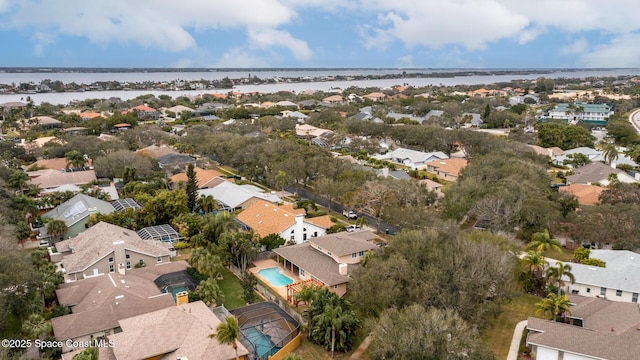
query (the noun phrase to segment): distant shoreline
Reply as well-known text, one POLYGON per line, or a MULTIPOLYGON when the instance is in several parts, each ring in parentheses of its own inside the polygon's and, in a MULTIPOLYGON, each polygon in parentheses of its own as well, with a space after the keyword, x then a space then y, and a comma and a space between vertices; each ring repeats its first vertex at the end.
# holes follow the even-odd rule
POLYGON ((364 67, 348 68, 323 68, 319 67, 311 68, 146 68, 142 67, 138 68, 108 67, 0 67, 0 72, 5 73, 138 73, 189 72, 258 72, 291 71, 309 72, 318 71, 358 71, 391 70, 403 72, 422 73, 427 74, 436 73, 449 72, 481 74, 492 73, 499 74, 508 73, 520 73, 525 74, 532 73, 588 71, 617 70, 634 70, 637 68, 410 68, 378 67, 368 68, 364 67))

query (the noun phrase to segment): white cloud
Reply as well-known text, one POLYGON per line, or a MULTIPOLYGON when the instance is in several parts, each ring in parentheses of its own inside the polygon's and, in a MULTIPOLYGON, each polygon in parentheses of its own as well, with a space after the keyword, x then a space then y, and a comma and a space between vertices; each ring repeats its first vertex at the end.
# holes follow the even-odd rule
POLYGON ((591 51, 581 56, 580 61, 586 67, 598 68, 603 67, 632 68, 636 68, 640 67, 640 47, 637 45, 640 44, 640 34, 629 34, 615 38, 608 43, 597 47, 591 51))
POLYGON ((587 50, 589 45, 586 39, 582 38, 580 38, 569 44, 561 49, 561 53, 567 55, 571 55, 580 54, 586 51, 587 50))
POLYGON ((34 41, 35 40, 36 44, 34 48, 33 52, 35 56, 42 56, 44 53, 44 48, 49 45, 55 41, 56 35, 51 33, 40 32, 36 32, 33 36, 34 41))
POLYGON ((251 28, 248 33, 250 46, 260 49, 267 49, 275 47, 275 46, 287 48, 296 59, 303 61, 309 60, 312 56, 312 52, 305 41, 293 37, 289 32, 266 28, 251 28))
POLYGON ((408 55, 398 58, 399 66, 401 67, 405 67, 410 68, 414 67, 413 58, 413 56, 411 55, 408 55))

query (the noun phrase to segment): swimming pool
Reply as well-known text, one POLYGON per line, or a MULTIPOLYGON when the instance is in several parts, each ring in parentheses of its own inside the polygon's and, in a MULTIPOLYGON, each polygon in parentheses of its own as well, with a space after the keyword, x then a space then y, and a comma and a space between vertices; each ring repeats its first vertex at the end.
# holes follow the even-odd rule
POLYGON ((265 359, 269 356, 274 355, 280 348, 275 346, 271 340, 270 336, 267 335, 255 328, 251 327, 242 330, 244 335, 254 348, 254 353, 260 359, 265 359))
POLYGON ((258 271, 258 274, 267 280, 271 285, 276 286, 282 286, 287 285, 293 283, 292 279, 284 275, 279 268, 274 267, 272 268, 268 268, 258 271))

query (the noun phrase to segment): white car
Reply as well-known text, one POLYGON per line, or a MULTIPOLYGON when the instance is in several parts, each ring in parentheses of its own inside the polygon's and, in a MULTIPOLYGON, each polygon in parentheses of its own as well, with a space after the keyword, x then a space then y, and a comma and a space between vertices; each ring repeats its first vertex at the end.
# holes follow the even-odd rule
POLYGON ((360 226, 354 225, 353 224, 346 227, 346 229, 347 232, 353 232, 362 228, 358 227, 360 226))

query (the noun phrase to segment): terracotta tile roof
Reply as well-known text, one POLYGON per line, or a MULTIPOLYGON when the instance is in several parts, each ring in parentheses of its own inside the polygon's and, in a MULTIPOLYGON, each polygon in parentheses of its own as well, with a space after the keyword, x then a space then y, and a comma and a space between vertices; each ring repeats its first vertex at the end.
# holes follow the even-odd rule
POLYGON ((448 158, 450 159, 436 160, 426 163, 427 167, 432 167, 438 170, 438 171, 445 172, 456 177, 460 175, 461 170, 465 168, 468 162, 466 159, 456 158, 448 158))
POLYGON ((142 112, 157 112, 157 110, 146 105, 141 105, 134 107, 130 110, 136 110, 142 112))
MULTIPOLYGON (((223 178, 224 174, 215 170, 203 169, 198 167, 194 167, 195 172, 199 187, 201 187, 205 185, 215 178, 223 178)), ((188 178, 186 173, 181 173, 173 175, 169 178, 172 182, 176 183, 183 182, 187 182, 188 178)))
POLYGON ((584 205, 593 205, 599 203, 599 197, 601 193, 606 189, 599 186, 592 185, 578 184, 570 184, 567 186, 563 186, 559 188, 560 192, 571 194, 575 196, 578 200, 579 204, 584 205))
POLYGON ((181 154, 176 150, 172 148, 165 146, 160 146, 152 145, 135 151, 136 153, 156 159, 158 159, 164 156, 173 154, 177 155, 181 154))
MULTIPOLYGON (((113 351, 118 359, 146 359, 160 356, 164 359, 176 359, 187 358, 191 360, 207 360, 213 358, 223 360, 236 358, 235 351, 231 345, 222 345, 214 338, 208 338, 222 321, 201 301, 185 304, 178 307, 174 306, 119 321, 122 332, 108 337, 115 343, 113 351)), ((238 341, 238 355, 241 357, 249 354, 248 350, 238 341)))
POLYGON ((304 221, 318 226, 325 229, 329 229, 331 227, 336 224, 330 219, 332 218, 328 215, 324 215, 324 216, 315 217, 311 218, 305 218, 304 221))
POLYGON ((78 114, 81 118, 86 119, 91 119, 93 118, 103 116, 99 113, 95 112, 82 112, 78 114))
POLYGON ((104 222, 100 222, 74 237, 70 239, 58 242, 55 247, 61 252, 74 251, 70 254, 63 257, 63 263, 67 274, 83 271, 96 262, 108 255, 114 252, 114 242, 120 241, 124 241, 124 248, 131 251, 148 255, 154 257, 169 256, 170 253, 166 245, 156 241, 146 241, 141 239, 135 231, 126 229, 115 225, 104 222))
POLYGON ((36 161, 36 162, 25 167, 26 170, 33 168, 44 168, 49 169, 58 170, 66 168, 67 162, 67 158, 55 158, 53 159, 41 159, 36 161))
POLYGON ((340 95, 333 95, 328 97, 327 97, 322 100, 323 102, 334 103, 339 102, 343 102, 343 97, 340 95))
POLYGON ((258 200, 240 213, 237 217, 240 221, 250 227, 262 237, 272 234, 279 234, 291 226, 295 223, 295 216, 298 214, 306 215, 305 209, 294 209, 292 204, 275 205, 263 200, 258 200))

